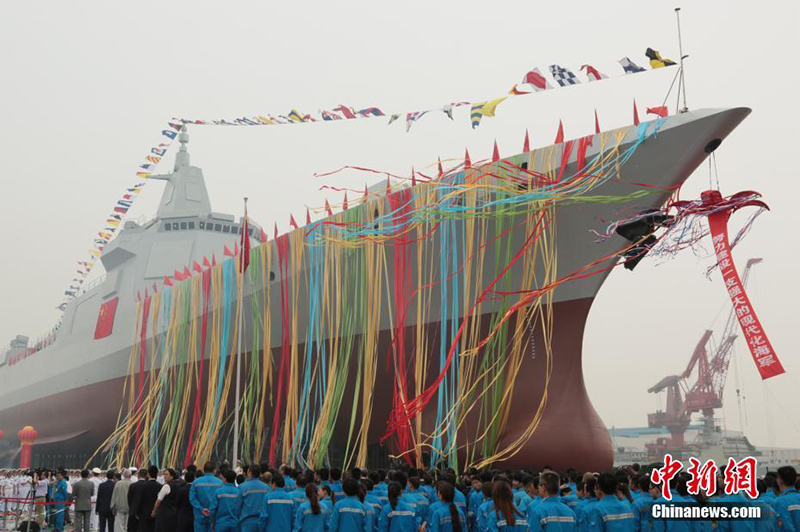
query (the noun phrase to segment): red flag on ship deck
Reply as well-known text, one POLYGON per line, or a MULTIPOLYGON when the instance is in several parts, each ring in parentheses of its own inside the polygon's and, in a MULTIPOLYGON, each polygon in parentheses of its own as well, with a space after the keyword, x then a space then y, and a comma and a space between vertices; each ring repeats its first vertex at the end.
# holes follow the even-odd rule
POLYGON ((94 339, 101 339, 110 336, 113 331, 114 320, 118 302, 118 297, 114 297, 114 298, 102 304, 100 308, 95 330, 94 339))
POLYGON ((249 226, 246 203, 245 205, 245 211, 244 220, 242 225, 241 238, 241 246, 242 252, 240 259, 239 269, 240 273, 244 273, 249 265, 250 259, 250 249, 249 226))
POLYGON ((646 114, 653 114, 663 118, 666 118, 668 115, 668 106, 657 106, 659 107, 647 108, 646 114))

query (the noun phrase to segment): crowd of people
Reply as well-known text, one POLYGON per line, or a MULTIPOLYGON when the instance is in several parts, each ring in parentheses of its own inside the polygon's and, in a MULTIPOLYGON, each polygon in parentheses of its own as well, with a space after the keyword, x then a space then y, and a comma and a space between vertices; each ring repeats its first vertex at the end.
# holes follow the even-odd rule
POLYGON ((284 465, 276 470, 265 464, 233 468, 208 462, 200 470, 192 464, 181 471, 151 467, 143 469, 63 471, 0 471, 1 512, 9 513, 21 505, 34 503, 36 521, 60 531, 71 521, 76 531, 159 532, 419 532, 715 532, 800 532, 800 482, 795 468, 787 465, 756 480, 759 494, 755 500, 741 494, 689 495, 689 476, 682 472, 671 479, 672 501, 663 498, 662 487, 651 482, 649 472, 636 464, 604 473, 558 472, 546 467, 542 471, 470 470, 458 475, 450 469, 428 471, 405 466, 390 470, 338 469, 297 470, 284 465), (654 504, 678 503, 705 505, 716 501, 760 508, 761 518, 720 521, 655 519, 650 510, 654 504))

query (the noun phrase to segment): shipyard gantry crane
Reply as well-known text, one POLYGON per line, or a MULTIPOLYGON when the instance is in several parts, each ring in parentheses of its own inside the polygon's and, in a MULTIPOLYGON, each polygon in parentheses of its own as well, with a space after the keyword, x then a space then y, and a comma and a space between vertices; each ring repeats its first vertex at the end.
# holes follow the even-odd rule
MULTIPOLYGON (((658 438, 655 443, 646 445, 651 456, 662 456, 668 452, 677 458, 693 449, 685 443, 685 433, 691 421, 692 413, 701 412, 703 416, 704 427, 712 430, 714 426, 714 410, 722 407, 723 393, 735 340, 736 317, 733 308, 728 317, 721 340, 713 356, 709 358, 710 343, 713 334, 713 330, 706 330, 697 344, 686 368, 682 373, 665 377, 655 385, 648 389, 648 393, 659 393, 666 390, 667 396, 665 409, 648 415, 648 427, 653 428, 666 428, 670 434, 670 438, 658 438), (688 381, 696 369, 697 378, 693 385, 689 386, 688 381)), ((754 258, 747 261, 742 280, 746 286, 752 266, 761 262, 762 258, 754 258)))

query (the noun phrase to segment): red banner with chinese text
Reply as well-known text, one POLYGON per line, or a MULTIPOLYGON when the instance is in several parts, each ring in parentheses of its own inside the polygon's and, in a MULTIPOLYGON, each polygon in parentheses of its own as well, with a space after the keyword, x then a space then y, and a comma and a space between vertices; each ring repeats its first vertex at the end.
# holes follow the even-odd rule
POLYGON ((744 337, 763 380, 779 375, 785 372, 776 354, 753 309, 732 259, 727 226, 730 211, 726 210, 709 214, 708 220, 719 267, 744 337))

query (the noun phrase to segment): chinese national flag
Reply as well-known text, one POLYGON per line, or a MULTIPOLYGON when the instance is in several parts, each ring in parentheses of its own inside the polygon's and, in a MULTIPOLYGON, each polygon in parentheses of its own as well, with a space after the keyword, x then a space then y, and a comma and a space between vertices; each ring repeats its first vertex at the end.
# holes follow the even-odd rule
POLYGON ((117 309, 118 298, 116 297, 101 305, 96 325, 94 339, 101 339, 111 335, 113 331, 113 327, 116 309, 117 309))

